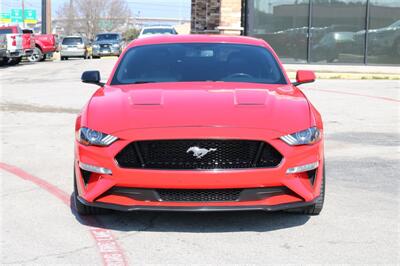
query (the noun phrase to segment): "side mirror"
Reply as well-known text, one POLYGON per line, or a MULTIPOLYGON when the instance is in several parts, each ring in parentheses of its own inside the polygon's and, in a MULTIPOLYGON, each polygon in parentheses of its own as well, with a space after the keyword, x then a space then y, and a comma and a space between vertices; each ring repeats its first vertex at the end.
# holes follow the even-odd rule
POLYGON ((88 83, 97 85, 102 86, 106 85, 104 84, 106 83, 101 82, 100 72, 98 71, 86 71, 82 73, 81 80, 84 83, 88 83))
POLYGON ((315 81, 316 77, 314 72, 313 71, 303 70, 298 70, 296 76, 296 82, 291 83, 295 86, 297 86, 301 84, 307 83, 311 83, 315 81))

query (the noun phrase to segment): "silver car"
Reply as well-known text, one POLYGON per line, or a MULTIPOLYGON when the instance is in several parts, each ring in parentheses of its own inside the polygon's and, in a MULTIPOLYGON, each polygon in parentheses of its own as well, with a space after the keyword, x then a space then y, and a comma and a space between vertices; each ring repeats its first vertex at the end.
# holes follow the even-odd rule
POLYGON ((102 56, 108 56, 110 55, 115 56, 119 56, 122 52, 123 49, 125 45, 124 40, 121 34, 119 33, 99 33, 101 34, 97 34, 92 46, 93 50, 93 58, 98 58, 102 56))
POLYGON ((86 38, 79 36, 68 36, 63 38, 61 45, 60 53, 61 57, 61 60, 68 60, 68 58, 73 57, 88 59, 90 55, 89 50, 90 45, 86 38))

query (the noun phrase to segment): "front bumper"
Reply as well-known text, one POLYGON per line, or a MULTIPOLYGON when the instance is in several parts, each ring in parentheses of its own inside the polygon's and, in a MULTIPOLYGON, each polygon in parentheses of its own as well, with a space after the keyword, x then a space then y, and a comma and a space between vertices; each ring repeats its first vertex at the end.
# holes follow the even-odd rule
POLYGON ((258 129, 204 128, 183 128, 179 130, 168 128, 154 131, 140 129, 118 134, 119 140, 108 147, 102 147, 86 146, 76 143, 75 156, 75 169, 79 200, 87 205, 120 210, 162 210, 195 211, 255 210, 279 210, 311 205, 320 194, 323 164, 323 140, 311 146, 290 146, 279 139, 280 134, 258 129), (210 170, 164 170, 128 169, 119 167, 114 158, 124 147, 134 140, 178 139, 191 138, 221 138, 222 135, 226 139, 234 139, 261 140, 269 143, 283 155, 283 159, 277 167, 269 168, 231 169, 214 171, 210 170), (261 189, 283 187, 287 189, 287 193, 283 193, 256 198, 249 198, 236 201, 208 201, 200 202, 196 201, 184 202, 166 201, 148 198, 132 197, 125 195, 109 193, 116 187, 139 189, 233 189, 261 189), (112 170, 112 175, 102 174, 92 174, 86 181, 79 166, 79 162, 86 164, 104 167, 112 170), (310 179, 309 173, 285 174, 288 168, 307 164, 318 161, 320 166, 316 169, 314 177, 310 179))
POLYGON ((120 48, 117 48, 111 47, 109 48, 93 48, 93 56, 110 56, 108 55, 115 56, 119 56, 121 52, 120 53, 120 48))
POLYGON ((16 49, 14 50, 7 50, 6 55, 7 53, 7 57, 13 58, 16 57, 20 57, 25 55, 24 51, 21 49, 16 49))
POLYGON ((60 55, 60 56, 67 57, 81 57, 85 56, 86 52, 86 50, 84 49, 78 49, 74 50, 61 50, 60 55))
POLYGON ((120 211, 165 211, 188 212, 212 212, 235 211, 278 211, 283 210, 300 208, 310 206, 314 204, 316 200, 314 200, 307 202, 297 202, 285 204, 280 204, 268 206, 266 205, 242 206, 235 205, 229 206, 164 206, 151 206, 139 205, 127 206, 108 203, 98 202, 91 203, 78 196, 78 200, 83 204, 89 206, 120 211))

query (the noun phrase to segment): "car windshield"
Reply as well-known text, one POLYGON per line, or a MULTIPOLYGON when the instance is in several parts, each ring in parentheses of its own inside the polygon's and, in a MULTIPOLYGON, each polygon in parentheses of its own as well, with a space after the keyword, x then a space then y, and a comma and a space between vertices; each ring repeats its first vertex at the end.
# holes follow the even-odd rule
POLYGON ((279 66, 274 57, 268 49, 258 46, 235 44, 209 43, 177 43, 173 44, 165 44, 149 45, 134 47, 129 49, 121 61, 113 77, 111 84, 127 84, 144 83, 167 82, 186 82, 209 81, 234 82, 244 82, 274 84, 285 84, 287 83, 279 66))
POLYGON ((163 34, 173 34, 175 33, 173 29, 169 28, 148 28, 143 30, 142 35, 146 35, 163 34))
POLYGON ((98 41, 116 40, 118 39, 118 34, 99 34, 101 35, 97 35, 95 40, 98 41))
POLYGON ((72 37, 74 38, 64 38, 62 42, 63 45, 73 45, 82 44, 82 38, 76 37, 72 37))
POLYGON ((12 30, 13 29, 0 29, 0 34, 9 34, 13 33, 12 30))

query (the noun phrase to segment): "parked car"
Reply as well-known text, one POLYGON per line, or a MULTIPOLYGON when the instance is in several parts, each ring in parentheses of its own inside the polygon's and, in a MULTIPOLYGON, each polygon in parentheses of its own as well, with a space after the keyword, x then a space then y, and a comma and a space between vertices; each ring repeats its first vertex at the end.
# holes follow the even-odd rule
POLYGON ((22 34, 18 33, 11 33, 12 31, 11 29, 5 28, 0 27, 0 36, 1 34, 3 40, 6 45, 6 50, 5 54, 6 55, 1 58, 1 64, 4 65, 4 64, 13 65, 18 64, 21 60, 22 56, 24 56, 23 42, 23 38, 22 34))
POLYGON ((21 58, 25 56, 27 57, 31 56, 34 50, 35 46, 34 36, 32 34, 28 33, 24 33, 18 25, 8 25, 4 26, 0 26, 0 33, 11 34, 21 34, 22 36, 22 48, 23 52, 18 56, 12 57, 9 62, 9 63, 13 64, 17 64, 23 59, 21 58))
POLYGON ((95 40, 92 45, 93 51, 93 58, 99 58, 102 56, 110 56, 108 55, 118 56, 121 54, 124 47, 125 43, 121 34, 119 33, 102 33, 96 35, 95 40))
POLYGON ((325 186, 323 123, 320 114, 300 90, 298 85, 315 81, 315 74, 310 71, 297 71, 296 83, 290 81, 275 52, 264 40, 238 36, 189 35, 167 36, 163 35, 133 41, 126 49, 106 82, 102 82, 99 71, 87 71, 82 74, 82 81, 100 86, 79 114, 75 122, 74 191, 74 200, 77 212, 81 214, 97 214, 102 208, 128 211, 143 210, 186 211, 289 210, 308 215, 318 215, 323 209, 325 186))
POLYGON ((138 38, 142 38, 151 36, 156 35, 165 35, 163 34, 170 35, 176 35, 178 34, 174 27, 170 26, 151 26, 147 27, 143 27, 140 32, 138 38))
POLYGON ((70 58, 82 58, 86 59, 90 58, 91 54, 90 53, 90 46, 89 42, 85 37, 79 36, 66 36, 68 37, 64 37, 61 43, 61 47, 60 52, 61 60, 67 60, 70 58))
POLYGON ((56 35, 52 34, 35 34, 32 30, 28 29, 24 29, 23 32, 27 34, 27 33, 34 34, 34 39, 35 45, 32 55, 27 57, 29 61, 34 62, 43 61, 57 51, 58 45, 56 35))
POLYGON ((354 44, 354 38, 355 32, 329 32, 322 37, 319 42, 312 46, 312 61, 322 61, 333 62, 339 58, 340 53, 353 53, 357 51, 354 44))
MULTIPOLYGON (((368 48, 369 54, 379 55, 383 55, 399 59, 400 57, 400 20, 399 20, 387 26, 382 28, 372 29, 368 30, 368 41, 369 39, 368 48)), ((356 33, 356 38, 359 40, 363 40, 365 34, 365 30, 356 33)))
POLYGON ((5 58, 7 58, 7 38, 5 34, 0 34, 0 66, 1 66, 5 64, 5 58))

